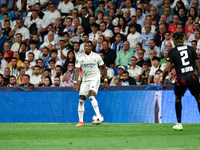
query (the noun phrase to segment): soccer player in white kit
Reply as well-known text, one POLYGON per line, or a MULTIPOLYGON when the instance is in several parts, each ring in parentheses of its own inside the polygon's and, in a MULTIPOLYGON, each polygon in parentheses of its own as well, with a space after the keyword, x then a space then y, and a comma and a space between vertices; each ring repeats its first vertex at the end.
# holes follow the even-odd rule
MULTIPOLYGON (((85 111, 84 105, 85 101, 88 95, 94 110, 96 114, 100 116, 100 113, 97 100, 95 99, 95 95, 97 95, 99 86, 100 84, 100 71, 98 67, 99 66, 101 70, 105 70, 106 70, 106 66, 103 61, 99 54, 92 52, 92 50, 93 46, 91 41, 86 41, 84 47, 85 51, 86 52, 82 54, 78 56, 77 56, 75 65, 76 69, 74 83, 73 89, 74 91, 78 91, 78 87, 77 82, 80 70, 84 71, 83 72, 83 78, 82 83, 80 87, 79 98, 78 113, 79 117, 79 121, 77 125, 76 124, 77 127, 82 126, 84 126, 83 119, 84 109, 85 111)), ((107 88, 108 84, 107 74, 106 71, 103 71, 106 73, 103 75, 105 79, 104 85, 104 88, 107 88)))

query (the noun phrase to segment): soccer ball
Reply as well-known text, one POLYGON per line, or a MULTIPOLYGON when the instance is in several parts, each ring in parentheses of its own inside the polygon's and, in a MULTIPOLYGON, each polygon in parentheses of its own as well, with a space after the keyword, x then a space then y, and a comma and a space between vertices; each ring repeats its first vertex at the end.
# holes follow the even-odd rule
POLYGON ((93 120, 94 124, 99 125, 102 123, 103 123, 104 119, 102 115, 98 116, 96 115, 98 114, 95 114, 92 119, 92 122, 93 120))

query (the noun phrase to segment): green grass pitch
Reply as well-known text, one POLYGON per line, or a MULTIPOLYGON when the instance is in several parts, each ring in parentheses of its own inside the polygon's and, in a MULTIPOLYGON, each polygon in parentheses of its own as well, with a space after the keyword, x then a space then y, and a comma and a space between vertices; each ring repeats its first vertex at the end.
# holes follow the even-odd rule
POLYGON ((85 127, 75 127, 76 124, 54 123, 0 123, 0 150, 146 150, 144 149, 151 150, 193 150, 200 149, 200 124, 183 124, 184 131, 174 131, 172 128, 174 124, 126 124, 104 123, 100 125, 85 124, 85 127))

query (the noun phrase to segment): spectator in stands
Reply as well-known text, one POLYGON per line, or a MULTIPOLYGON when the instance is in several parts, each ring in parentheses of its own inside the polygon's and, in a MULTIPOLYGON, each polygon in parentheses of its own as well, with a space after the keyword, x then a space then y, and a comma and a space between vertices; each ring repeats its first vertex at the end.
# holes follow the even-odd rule
POLYGON ((114 86, 115 84, 115 80, 118 76, 121 81, 123 78, 122 76, 124 71, 125 71, 125 67, 123 66, 118 66, 118 73, 119 75, 113 77, 110 83, 110 86, 114 86))
POLYGON ((107 67, 114 68, 115 61, 116 57, 116 52, 113 50, 109 48, 109 42, 106 40, 104 40, 102 44, 103 48, 100 52, 104 54, 105 58, 104 59, 104 63, 105 63, 107 67))
POLYGON ((95 9, 93 5, 93 0, 88 0, 87 3, 86 3, 82 6, 85 7, 88 9, 90 15, 93 16, 94 16, 95 9))
POLYGON ((63 86, 73 86, 74 79, 75 75, 75 66, 73 62, 69 62, 67 68, 67 70, 64 74, 62 78, 63 86))
POLYGON ((130 76, 129 77, 129 72, 128 71, 124 71, 122 75, 123 79, 122 80, 122 86, 135 85, 136 85, 136 82, 134 78, 130 76))
POLYGON ((10 50, 10 48, 11 48, 9 43, 7 42, 5 43, 4 44, 4 52, 3 50, 4 55, 4 59, 9 63, 10 62, 12 57, 13 57, 13 51, 10 50))
POLYGON ((156 8, 154 4, 150 9, 150 13, 152 18, 152 25, 157 26, 160 18, 160 16, 159 16, 157 8, 156 8))
POLYGON ((22 37, 21 33, 17 33, 15 39, 16 42, 12 45, 11 50, 11 51, 16 52, 20 52, 21 50, 20 49, 20 45, 22 42, 22 37))
POLYGON ((130 12, 131 14, 130 10, 126 9, 124 15, 125 21, 126 19, 127 25, 130 21, 131 23, 131 16, 130 12))
MULTIPOLYGON (((138 22, 137 21, 136 16, 132 16, 131 18, 131 22, 128 23, 128 25, 132 24, 135 25, 136 29, 136 31, 140 33, 141 35, 141 25, 136 23, 138 22)), ((129 25, 129 27, 130 27, 130 26, 129 25)))
POLYGON ((140 33, 136 31, 136 26, 132 24, 130 24, 129 28, 131 33, 129 35, 128 33, 127 40, 130 44, 130 48, 133 50, 135 50, 137 42, 138 37, 139 39, 140 33))
POLYGON ((61 13, 62 17, 65 17, 72 14, 72 10, 74 9, 74 5, 71 1, 67 0, 63 0, 63 2, 59 3, 58 7, 58 11, 61 13))
POLYGON ((18 87, 19 85, 16 81, 16 77, 12 75, 11 75, 9 79, 9 85, 8 83, 7 87, 18 87))
POLYGON ((136 17, 137 21, 137 25, 138 24, 142 27, 144 27, 144 22, 145 18, 143 14, 142 16, 142 9, 141 8, 137 8, 136 11, 137 19, 136 17))
POLYGON ((37 64, 34 68, 34 74, 36 75, 32 75, 30 79, 30 83, 37 87, 38 85, 43 83, 43 77, 44 76, 40 75, 40 66, 38 65, 37 64))
MULTIPOLYGON (((102 35, 100 35, 97 41, 97 44, 95 50, 98 54, 103 48, 102 44, 103 46, 103 43, 104 39, 105 41, 105 37, 102 35)), ((95 44, 94 43, 96 42, 93 42, 94 46, 95 44)))
POLYGON ((124 42, 123 41, 120 33, 117 33, 115 37, 116 42, 115 42, 111 45, 111 49, 112 49, 116 52, 116 56, 117 55, 119 51, 123 49, 123 46, 124 42))
POLYGON ((16 80, 19 85, 23 84, 23 77, 25 74, 25 68, 22 66, 18 67, 18 69, 19 73, 17 78, 16 79, 16 80))
POLYGON ((29 30, 31 35, 32 34, 34 33, 30 30, 33 30, 33 28, 37 28, 38 30, 38 35, 47 31, 47 26, 43 21, 42 19, 38 18, 38 12, 37 10, 33 10, 32 13, 30 21, 29 19, 26 19, 24 24, 29 30))
MULTIPOLYGON (((158 25, 159 23, 159 25, 164 24, 166 28, 167 30, 169 26, 169 24, 167 23, 167 19, 166 15, 162 14, 164 15, 161 15, 158 25)), ((155 30, 157 33, 159 29, 159 26, 157 26, 155 30)), ((154 33, 155 33, 155 32, 154 31, 154 33)))
POLYGON ((11 30, 11 25, 9 20, 5 20, 4 25, 5 23, 5 26, 2 30, 3 35, 7 37, 8 42, 11 43, 12 41, 12 37, 9 37, 9 33, 12 29, 11 30))
MULTIPOLYGON (((94 41, 96 36, 100 37, 99 36, 97 33, 99 26, 97 23, 92 23, 94 24, 90 24, 90 27, 92 31, 93 32, 89 33, 89 39, 92 43, 94 41)), ((113 28, 114 28, 114 27, 113 26, 113 28)))
POLYGON ((24 62, 26 55, 26 46, 27 46, 25 42, 21 42, 20 44, 20 48, 21 52, 19 53, 20 59, 23 63, 24 62))
POLYGON ((36 49, 37 42, 33 40, 29 42, 31 50, 30 48, 30 50, 26 52, 26 59, 28 59, 28 55, 30 52, 34 53, 35 58, 34 56, 35 60, 35 61, 40 58, 41 52, 40 50, 36 49))
POLYGON ((79 18, 74 18, 73 20, 73 24, 75 28, 75 36, 79 35, 78 34, 77 29, 78 29, 78 25, 80 25, 80 21, 79 18))
POLYGON ((198 14, 200 14, 200 8, 198 7, 199 5, 199 1, 198 0, 194 0, 192 4, 192 8, 193 7, 196 9, 198 14))
POLYGON ((176 27, 176 32, 180 32, 178 33, 183 32, 183 26, 180 24, 179 23, 176 27))
MULTIPOLYGON (((152 23, 152 17, 150 16, 146 16, 145 23, 145 25, 148 24, 152 25, 151 26, 151 31, 153 34, 156 28, 152 23)), ((145 27, 143 27, 141 32, 144 33, 145 31, 145 27)))
POLYGON ((111 30, 114 34, 114 25, 112 23, 109 15, 104 15, 103 19, 106 23, 107 29, 111 30))
POLYGON ((95 10, 95 18, 97 18, 98 11, 99 13, 100 11, 104 13, 105 14, 103 15, 108 14, 108 10, 106 9, 105 8, 105 1, 100 1, 99 4, 98 8, 95 10))
POLYGON ((119 26, 120 25, 115 25, 114 28, 114 35, 110 40, 110 42, 111 44, 115 42, 115 38, 117 33, 120 33, 122 38, 123 42, 126 41, 127 41, 126 35, 125 37, 122 33, 121 35, 120 30, 121 30, 119 26))
POLYGON ((186 11, 185 7, 181 7, 181 9, 180 7, 178 11, 179 19, 179 23, 181 23, 185 28, 185 25, 187 21, 187 18, 188 20, 186 13, 187 13, 187 9, 186 11))
POLYGON ((165 51, 167 50, 167 46, 166 48, 168 42, 170 42, 173 46, 171 47, 174 47, 175 46, 171 38, 171 33, 168 31, 167 30, 164 34, 165 40, 162 42, 161 47, 161 53, 163 57, 165 51))
MULTIPOLYGON (((13 57, 17 58, 17 67, 18 67, 22 66, 23 62, 20 60, 19 53, 18 52, 14 52, 13 57)), ((11 61, 8 65, 9 68, 12 67, 11 61)))
POLYGON ((173 18, 173 23, 169 25, 168 30, 169 31, 172 33, 178 32, 176 30, 176 26, 181 23, 179 23, 179 19, 178 15, 174 15, 173 18))
MULTIPOLYGON (((25 60, 23 64, 23 66, 25 70, 25 74, 29 74, 27 75, 32 76, 33 71, 30 67, 30 61, 29 60, 25 60)), ((33 67, 32 66, 32 68, 33 68, 33 67)))
POLYGON ((58 51, 55 49, 54 48, 51 52, 51 58, 55 60, 56 64, 57 65, 55 66, 60 65, 62 66, 63 64, 62 59, 61 61, 58 57, 58 51))
POLYGON ((78 42, 74 42, 73 48, 74 50, 75 57, 76 57, 82 53, 80 50, 80 44, 78 42))
POLYGON ((161 51, 159 47, 157 47, 155 42, 152 38, 150 41, 149 39, 149 47, 146 51, 145 53, 144 60, 148 60, 150 57, 150 52, 151 50, 155 50, 157 55, 157 57, 161 58, 161 51))
POLYGON ((84 29, 85 33, 87 33, 87 34, 91 32, 89 20, 90 19, 90 15, 88 10, 87 7, 83 7, 81 11, 82 18, 82 22, 81 23, 84 29))
POLYGON ((6 84, 4 82, 3 74, 0 74, 0 86, 6 86, 6 84))
POLYGON ((16 24, 12 29, 12 30, 9 34, 10 37, 14 36, 15 38, 17 33, 21 33, 22 34, 22 38, 23 42, 27 42, 29 37, 30 37, 30 33, 28 29, 27 28, 23 26, 23 24, 22 20, 18 19, 16 20, 16 24))
MULTIPOLYGON (((37 35, 40 34, 40 33, 36 34, 33 34, 29 41, 33 40, 37 42, 36 48, 39 49, 39 47, 43 44, 40 42, 40 38, 42 38, 37 35)), ((27 48, 30 49, 30 46, 27 48)))
POLYGON ((165 40, 165 36, 164 35, 166 31, 166 28, 164 24, 160 24, 159 26, 159 30, 157 33, 155 30, 154 34, 156 32, 155 38, 156 46, 161 47, 162 42, 165 40))
POLYGON ((171 8, 170 7, 166 7, 164 11, 164 15, 168 18, 167 19, 166 23, 172 23, 173 19, 173 16, 171 14, 171 8))
POLYGON ((188 16, 188 21, 187 19, 188 24, 189 25, 185 26, 184 31, 186 34, 186 38, 185 36, 186 40, 189 38, 190 34, 194 32, 194 26, 193 22, 194 20, 193 16, 188 16))
POLYGON ((14 1, 14 13, 16 13, 16 12, 21 10, 25 11, 26 9, 26 0, 22 0, 20 1, 14 1))
POLYGON ((124 46, 123 44, 124 49, 119 52, 116 59, 116 66, 123 66, 127 67, 130 62, 132 56, 134 56, 134 54, 133 50, 130 49, 130 43, 128 41, 124 42, 124 46))
POLYGON ((6 67, 4 70, 4 84, 6 87, 9 83, 10 73, 10 68, 6 67))
POLYGON ((69 34, 68 32, 63 32, 63 39, 65 42, 65 47, 67 50, 71 49, 72 51, 73 47, 73 43, 71 42, 69 42, 69 37, 70 39, 69 34))
POLYGON ((10 75, 17 77, 18 77, 18 71, 17 62, 17 58, 16 57, 12 57, 11 61, 11 65, 12 65, 10 68, 10 75))
MULTIPOLYGON (((37 64, 40 68, 40 75, 44 75, 45 68, 43 66, 43 60, 42 59, 38 59, 36 62, 36 66, 37 64)), ((32 75, 35 75, 35 72, 33 72, 32 75)))
POLYGON ((164 68, 164 67, 160 65, 160 58, 155 56, 156 57, 153 57, 152 61, 152 65, 149 75, 148 80, 148 84, 149 86, 152 82, 153 77, 158 69, 161 69, 163 72, 164 68))
MULTIPOLYGON (((103 35, 107 41, 111 41, 110 40, 113 36, 113 34, 111 30, 107 29, 106 24, 106 22, 102 21, 100 24, 100 31, 96 32, 100 35, 103 35)), ((95 37, 96 41, 98 38, 99 37, 95 37)))
POLYGON ((137 58, 137 63, 136 64, 141 67, 142 67, 144 62, 145 62, 144 59, 144 50, 143 49, 139 49, 137 52, 137 56, 139 56, 135 58, 137 58))
MULTIPOLYGON (((75 28, 73 24, 72 26, 72 20, 73 22, 72 18, 68 17, 64 23, 63 24, 65 23, 66 26, 63 32, 67 32, 68 33, 70 38, 74 36, 75 34, 75 28)), ((66 34, 65 33, 65 35, 66 35, 66 34)))
POLYGON ((42 50, 42 53, 40 57, 43 61, 44 63, 44 68, 47 68, 48 66, 49 60, 52 58, 50 56, 48 47, 44 47, 42 50))
POLYGON ((174 66, 171 66, 169 75, 166 77, 165 83, 166 85, 170 85, 175 84, 176 78, 176 71, 174 66))
POLYGON ((79 42, 80 44, 83 43, 83 39, 84 29, 82 25, 78 25, 77 31, 77 35, 70 39, 71 42, 79 42))
POLYGON ((130 10, 131 16, 135 15, 135 8, 131 7, 132 5, 132 4, 131 0, 126 0, 125 2, 121 2, 121 5, 119 9, 118 10, 118 15, 122 15, 121 16, 123 15, 125 18, 125 12, 126 10, 130 10), (122 9, 122 7, 125 3, 126 6, 127 7, 122 9))
POLYGON ((138 43, 142 43, 143 44, 143 48, 146 49, 150 48, 149 47, 149 43, 148 45, 149 41, 150 40, 154 38, 154 35, 151 31, 151 25, 150 24, 146 24, 145 27, 145 33, 142 33, 138 39, 137 40, 138 43))
POLYGON ((52 59, 49 61, 49 67, 51 70, 51 74, 52 78, 54 76, 56 76, 55 67, 56 62, 54 61, 56 60, 52 59))
POLYGON ((3 76, 4 72, 4 71, 1 67, 1 60, 0 62, 0 74, 2 74, 3 76))
POLYGON ((129 27, 127 25, 126 19, 124 17, 120 17, 119 20, 118 24, 120 28, 120 33, 124 35, 125 36, 129 35, 128 34, 129 27))
POLYGON ((152 6, 153 5, 148 2, 150 1, 145 1, 143 7, 144 5, 145 14, 144 12, 145 16, 152 15, 150 13, 150 9, 152 6))
POLYGON ((112 86, 121 86, 122 84, 122 80, 118 77, 117 76, 114 80, 114 85, 112 86))
POLYGON ((148 78, 150 70, 149 68, 149 64, 146 62, 144 62, 142 67, 143 71, 141 76, 142 78, 142 85, 147 85, 148 83, 148 78))
POLYGON ((55 3, 51 2, 49 5, 49 11, 46 12, 43 18, 44 23, 47 25, 52 24, 50 23, 55 23, 55 19, 59 17, 61 17, 61 16, 60 12, 56 9, 55 3), (49 17, 50 16, 52 17, 49 17))
MULTIPOLYGON (((2 6, 0 8, 1 12, 0 17, 0 21, 3 21, 3 14, 7 13, 8 9, 6 4, 2 4, 1 2, 0 6, 2 6)), ((13 19, 12 18, 9 14, 9 20, 13 19)))
POLYGON ((142 68, 136 64, 137 60, 138 59, 134 56, 131 57, 130 66, 127 71, 129 72, 129 75, 135 79, 137 85, 140 85, 141 84, 140 79, 141 81, 142 68))
MULTIPOLYGON (((164 58, 161 59, 160 64, 162 66, 165 68, 166 67, 167 59, 168 54, 169 50, 166 50, 164 53, 164 58)), ((170 44, 169 42, 168 44, 170 44)))
POLYGON ((8 42, 7 37, 6 36, 2 34, 2 29, 0 27, 0 51, 4 51, 4 43, 8 42))
POLYGON ((52 81, 50 77, 48 76, 46 76, 45 79, 44 84, 41 86, 46 87, 47 87, 52 85, 52 81))
MULTIPOLYGON (((100 80, 100 86, 103 86, 105 82, 105 76, 104 78, 105 72, 107 72, 107 70, 101 70, 100 73, 101 73, 100 80)), ((107 75, 108 83, 109 85, 110 83, 112 79, 112 78, 108 76, 108 73, 107 75)))
POLYGON ((4 70, 7 66, 8 68, 8 62, 4 59, 4 55, 2 51, 0 51, 0 57, 1 65, 1 69, 3 69, 4 70))
POLYGON ((44 72, 44 78, 47 77, 51 77, 51 69, 50 68, 46 68, 44 72))
MULTIPOLYGON (((195 39, 194 35, 195 31, 199 31, 199 29, 200 27, 198 22, 197 21, 194 25, 194 32, 190 34, 188 41, 189 42, 194 41, 192 40, 196 40, 195 39)), ((197 33, 196 32, 196 34, 197 34, 197 33)), ((197 41, 198 41, 198 40, 197 39, 197 41)))
MULTIPOLYGON (((55 46, 56 48, 58 38, 57 40, 56 40, 53 32, 51 31, 48 32, 47 41, 42 44, 39 49, 41 52, 42 50, 42 48, 49 45, 50 44, 52 44, 54 48, 55 46)), ((30 44, 30 43, 29 42, 29 44, 30 44)))
POLYGON ((58 50, 56 46, 55 50, 56 48, 58 53, 58 58, 63 61, 65 58, 66 60, 67 54, 69 50, 68 51, 65 47, 65 41, 61 39, 59 42, 58 50))
POLYGON ((195 50, 197 54, 198 56, 199 54, 199 50, 197 48, 197 41, 195 40, 194 39, 191 43, 191 45, 195 50))
MULTIPOLYGON (((162 16, 164 14, 165 8, 170 7, 171 3, 171 1, 169 0, 165 0, 164 3, 165 4, 161 7, 160 16, 162 16)), ((170 13, 171 11, 170 15, 174 15, 174 11, 171 7, 170 9, 170 13)))
POLYGON ((148 66, 152 66, 152 61, 153 57, 155 57, 157 55, 155 50, 151 50, 150 53, 150 59, 146 60, 146 62, 150 65, 148 66))
MULTIPOLYGON (((35 9, 35 5, 37 1, 38 3, 38 1, 32 0, 28 0, 26 6, 26 10, 27 12, 31 11, 35 9)), ((40 2, 39 0, 39 4, 40 4, 42 9, 44 10, 42 11, 46 10, 46 8, 48 4, 48 0, 41 0, 40 2)))
POLYGON ((99 25, 103 20, 104 13, 100 11, 99 11, 97 15, 96 23, 99 25))
POLYGON ((86 51, 84 49, 84 46, 85 42, 89 40, 89 35, 88 34, 84 34, 83 37, 83 43, 80 44, 80 51, 82 52, 86 51))
POLYGON ((36 63, 34 59, 35 55, 34 57, 34 53, 30 52, 28 55, 28 59, 30 63, 30 68, 33 69, 35 68, 33 67, 37 64, 36 63))
POLYGON ((58 86, 62 86, 61 80, 59 76, 55 76, 53 82, 53 86, 52 84, 53 87, 58 86))
POLYGON ((31 84, 30 81, 30 76, 27 74, 26 73, 23 77, 23 80, 21 81, 24 83, 19 86, 27 87, 31 84))

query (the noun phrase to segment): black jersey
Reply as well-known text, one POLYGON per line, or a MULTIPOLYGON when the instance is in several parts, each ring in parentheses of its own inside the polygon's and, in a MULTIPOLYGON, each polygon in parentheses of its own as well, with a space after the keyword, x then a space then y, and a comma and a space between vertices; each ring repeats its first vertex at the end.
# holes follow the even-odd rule
POLYGON ((180 84, 181 85, 186 85, 190 84, 198 79, 197 78, 195 71, 195 66, 194 61, 198 59, 198 57, 193 47, 184 45, 180 45, 171 49, 168 54, 167 61, 171 63, 174 63, 175 68, 176 72, 176 82, 180 84))

